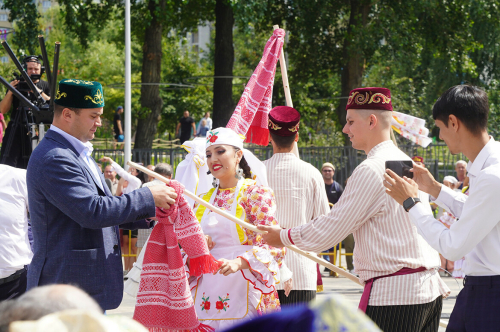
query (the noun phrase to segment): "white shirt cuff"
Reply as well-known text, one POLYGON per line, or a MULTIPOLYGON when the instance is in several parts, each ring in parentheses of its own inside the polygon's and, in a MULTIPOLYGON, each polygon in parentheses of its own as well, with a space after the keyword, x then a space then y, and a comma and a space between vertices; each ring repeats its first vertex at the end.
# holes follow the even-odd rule
POLYGON ((450 188, 444 185, 441 185, 441 190, 438 196, 435 200, 438 205, 444 205, 448 207, 452 205, 454 200, 454 191, 450 188))
POLYGON ((283 262, 281 267, 280 270, 280 283, 283 283, 287 281, 292 278, 293 274, 291 270, 287 267, 287 265, 283 262))
POLYGON ((281 229, 280 236, 281 241, 284 245, 285 246, 289 246, 294 244, 290 241, 290 240, 288 236, 289 229, 283 229, 282 231, 281 229))
POLYGON ((415 225, 416 223, 416 221, 422 216, 429 215, 433 217, 432 212, 429 212, 428 208, 427 210, 423 203, 417 203, 408 212, 411 218, 410 218, 415 225))

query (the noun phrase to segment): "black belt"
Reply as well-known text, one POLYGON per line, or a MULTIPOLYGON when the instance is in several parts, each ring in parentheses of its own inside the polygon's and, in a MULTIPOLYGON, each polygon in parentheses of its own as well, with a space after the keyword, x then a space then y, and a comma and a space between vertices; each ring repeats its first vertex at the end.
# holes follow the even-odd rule
POLYGON ((11 275, 5 278, 0 279, 0 285, 16 280, 21 277, 22 274, 26 271, 26 267, 24 267, 24 268, 17 271, 11 275))

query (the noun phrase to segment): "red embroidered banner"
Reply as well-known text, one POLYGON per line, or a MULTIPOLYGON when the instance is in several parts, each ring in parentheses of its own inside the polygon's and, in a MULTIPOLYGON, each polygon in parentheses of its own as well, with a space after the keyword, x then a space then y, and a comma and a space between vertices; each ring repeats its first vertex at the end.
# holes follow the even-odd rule
POLYGON ((247 84, 235 110, 226 127, 232 129, 237 133, 247 136, 245 141, 265 146, 268 146, 268 115, 272 107, 272 93, 277 61, 278 61, 284 41, 285 31, 282 29, 277 29, 267 42, 264 51, 262 58, 247 84))

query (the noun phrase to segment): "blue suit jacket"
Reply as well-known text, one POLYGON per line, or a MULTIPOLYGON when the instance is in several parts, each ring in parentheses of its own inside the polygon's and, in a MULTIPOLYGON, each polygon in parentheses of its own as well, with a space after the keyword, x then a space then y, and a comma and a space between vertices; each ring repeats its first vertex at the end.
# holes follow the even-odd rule
POLYGON ((50 129, 30 157, 27 173, 27 181, 31 221, 34 240, 34 256, 28 272, 28 290, 35 286, 57 283, 77 285, 91 295, 104 310, 117 308, 121 302, 123 294, 123 285, 122 262, 117 225, 139 221, 155 215, 155 206, 153 196, 148 188, 142 188, 120 197, 112 196, 101 173, 100 176, 104 191, 98 186, 93 174, 74 148, 64 137, 50 129))

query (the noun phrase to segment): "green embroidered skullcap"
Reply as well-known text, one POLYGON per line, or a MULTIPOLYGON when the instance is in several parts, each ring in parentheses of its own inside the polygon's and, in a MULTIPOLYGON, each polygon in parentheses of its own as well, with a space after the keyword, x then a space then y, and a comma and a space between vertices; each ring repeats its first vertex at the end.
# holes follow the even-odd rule
POLYGON ((80 108, 84 109, 89 108, 100 108, 105 106, 102 86, 99 82, 74 79, 64 79, 59 82, 59 86, 54 100, 55 104, 66 107, 75 108, 80 108))

